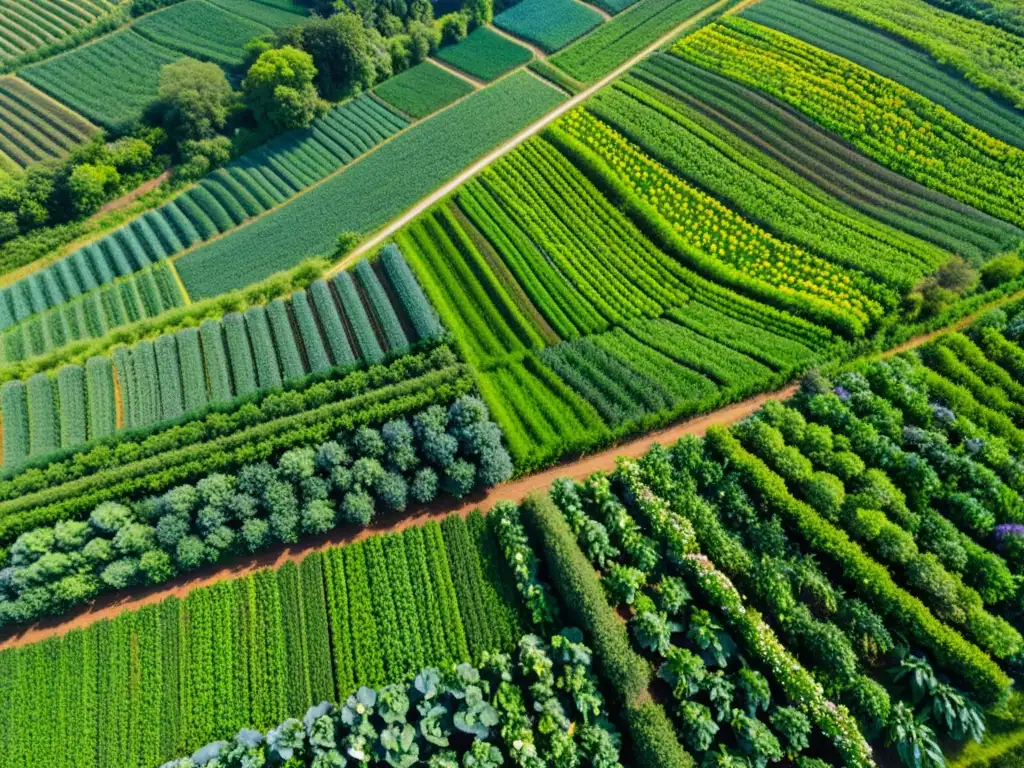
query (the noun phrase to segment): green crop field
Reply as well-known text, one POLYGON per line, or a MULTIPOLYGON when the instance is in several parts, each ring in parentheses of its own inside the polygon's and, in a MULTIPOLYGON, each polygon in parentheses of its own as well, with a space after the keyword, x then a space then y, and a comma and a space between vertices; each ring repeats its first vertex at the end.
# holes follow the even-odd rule
POLYGON ((206 0, 184 0, 167 9, 143 19, 132 27, 134 31, 153 42, 197 59, 212 61, 226 67, 237 67, 245 62, 244 46, 252 39, 270 31, 269 27, 226 11, 206 0))
POLYGON ((23 81, 17 78, 0 78, 0 104, 3 108, 0 118, 0 160, 9 160, 21 169, 40 161, 63 157, 76 147, 89 139, 98 129, 86 120, 30 87, 23 81))
MULTIPOLYGON (((99 0, 41 0, 38 7, 0 0, 0 69, 22 70, 0 82, 0 264, 19 265, 0 282, 0 765, 34 768, 1014 768, 1024 738, 1024 190, 1024 17, 1011 0, 557 0, 499 0, 492 9, 466 0, 372 0, 347 6, 292 0, 134 0, 91 28, 99 0), (222 136, 197 146, 157 129, 146 92, 163 63, 187 54, 223 65, 232 96, 222 136), (97 159, 138 150, 123 189, 174 163, 169 183, 67 224, 35 225, 104 183, 97 159), (241 66, 268 46, 303 48, 319 70, 261 100, 241 66), (305 127, 263 137, 270 105, 305 127), (38 49, 12 49, 10 17, 38 49)), ((203 111, 209 92, 197 83, 187 109, 203 111)), ((304 66, 273 73, 291 84, 304 66)))
POLYGON ((274 29, 280 28, 302 23, 301 16, 308 16, 309 9, 291 0, 281 0, 277 2, 266 2, 266 0, 206 0, 213 5, 242 17, 274 29))
POLYGON ((18 74, 32 84, 96 123, 114 130, 125 130, 138 120, 157 92, 160 68, 180 58, 182 54, 150 41, 130 29, 117 32, 96 42, 21 69, 18 74))
POLYGON ((120 0, 81 0, 77 2, 69 2, 65 0, 4 0, 0 5, 0 64, 61 41, 114 13, 125 3, 120 0))
POLYGON ((338 235, 345 231, 372 231, 501 142, 562 101, 562 95, 529 74, 518 73, 465 98, 455 106, 411 128, 351 168, 281 209, 258 220, 237 234, 200 248, 176 262, 190 296, 210 296, 237 288, 294 265, 308 257, 331 250, 338 235))
MULTIPOLYGON (((552 57, 551 62, 579 81, 588 82, 598 79, 614 69, 616 65, 653 43, 689 18, 712 4, 711 0, 640 0, 592 33, 565 50, 552 57)), ((739 0, 730 0, 730 6, 739 0)))
POLYGON ((530 51, 495 32, 487 28, 479 28, 471 33, 467 38, 452 46, 445 46, 438 51, 437 58, 461 71, 485 81, 489 82, 517 67, 529 62, 534 57, 530 51))
POLYGON ((592 8, 574 0, 523 0, 495 17, 494 24, 504 30, 539 46, 549 53, 560 50, 602 23, 603 17, 592 8))
POLYGON ((389 79, 375 89, 374 93, 395 108, 413 118, 422 118, 431 114, 474 91, 472 84, 427 61, 389 79))

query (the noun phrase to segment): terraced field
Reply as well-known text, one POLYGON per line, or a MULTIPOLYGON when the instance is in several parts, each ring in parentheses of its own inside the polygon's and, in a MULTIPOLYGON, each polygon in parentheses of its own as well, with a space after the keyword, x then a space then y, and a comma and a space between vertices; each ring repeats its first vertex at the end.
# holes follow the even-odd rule
POLYGON ((101 20, 125 4, 122 0, 77 0, 73 3, 62 0, 3 0, 0 5, 0 67, 5 62, 56 43, 101 20))
POLYGON ((125 29, 104 37, 97 41, 19 70, 19 75, 36 87, 78 112, 94 123, 119 132, 125 131, 138 120, 157 92, 160 68, 181 58, 182 54, 146 39, 131 29, 125 29))
POLYGON ((14 77, 0 78, 0 165, 6 160, 21 169, 40 161, 63 157, 75 147, 87 141, 97 130, 91 123, 29 86, 23 81, 14 77))

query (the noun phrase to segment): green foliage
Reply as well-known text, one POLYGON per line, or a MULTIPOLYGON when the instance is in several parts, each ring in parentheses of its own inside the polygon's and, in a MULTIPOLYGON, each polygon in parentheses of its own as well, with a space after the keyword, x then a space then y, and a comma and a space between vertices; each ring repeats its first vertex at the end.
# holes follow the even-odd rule
POLYGON ((711 4, 705 0, 688 0, 684 2, 672 2, 668 0, 641 0, 573 45, 552 57, 551 62, 580 82, 591 82, 598 79, 635 54, 711 4))
POLYGON ((371 232, 433 189, 561 101, 561 95, 529 75, 516 73, 470 96, 444 112, 403 133, 342 174, 338 174, 285 207, 266 215, 232 236, 196 250, 175 263, 192 299, 218 294, 257 281, 313 255, 331 252, 338 234, 345 231, 371 232))
POLYGON ((397 109, 413 118, 425 117, 474 91, 472 85, 430 62, 424 61, 385 81, 374 89, 374 93, 397 109))
MULTIPOLYGON (((466 37, 464 25, 444 38, 446 45, 438 51, 437 58, 470 75, 489 82, 532 60, 533 56, 532 52, 484 26, 479 27, 466 37)), ((456 18, 466 19, 460 14, 453 14, 456 18)), ((443 22, 448 16, 440 18, 438 22, 443 22)))
POLYGON ((568 45, 602 23, 603 17, 594 9, 565 0, 546 1, 542 0, 523 0, 494 17, 495 26, 538 45, 548 53, 552 53, 568 45))
MULTIPOLYGON (((632 650, 626 629, 607 602, 599 578, 575 542, 573 533, 549 498, 536 495, 528 498, 522 507, 528 527, 536 537, 538 550, 543 552, 550 580, 560 596, 571 620, 581 627, 598 657, 602 676, 613 686, 617 697, 631 707, 639 695, 646 690, 651 674, 647 663, 632 650)), ((638 721, 632 728, 655 728, 659 716, 642 707, 637 713, 638 721)), ((648 740, 656 740, 655 734, 648 734, 648 740)), ((659 751, 664 748, 651 747, 659 751)))
POLYGON ((326 107, 320 99, 313 83, 317 70, 309 54, 289 46, 263 52, 250 68, 242 84, 242 91, 246 102, 259 124, 274 132, 308 127, 313 119, 326 113, 326 107))
POLYGON ((200 62, 186 57, 163 68, 160 73, 160 83, 157 97, 164 111, 163 124, 171 137, 180 143, 187 141, 198 141, 211 138, 224 127, 227 119, 232 90, 223 71, 216 64, 200 62))

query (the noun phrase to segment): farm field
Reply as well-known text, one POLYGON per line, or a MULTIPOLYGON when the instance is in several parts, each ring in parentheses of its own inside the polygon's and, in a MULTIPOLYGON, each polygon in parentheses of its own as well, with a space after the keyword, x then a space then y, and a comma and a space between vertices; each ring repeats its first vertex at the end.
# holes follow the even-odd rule
POLYGON ((88 140, 97 130, 95 126, 41 93, 31 88, 17 78, 0 78, 0 104, 3 108, 0 124, 0 163, 11 162, 21 170, 39 161, 63 157, 72 149, 88 140))
POLYGON ((375 89, 375 94, 400 112, 416 119, 425 117, 474 91, 473 85, 430 62, 426 61, 402 73, 389 79, 375 89))
POLYGON ((5 0, 0 6, 4 12, 0 16, 0 67, 6 62, 62 40, 114 13, 126 3, 115 0, 85 0, 73 3, 56 0, 5 0))
POLYGON ((132 26, 132 30, 153 42, 197 59, 212 61, 227 68, 240 66, 245 60, 244 46, 253 38, 270 31, 270 27, 224 10, 219 6, 203 0, 185 0, 141 20, 132 26))
POLYGON ((848 17, 795 0, 768 0, 746 9, 742 14, 745 18, 786 33, 857 63, 898 82, 948 109, 959 117, 997 138, 1019 147, 1024 146, 1024 131, 1021 127, 1024 111, 1012 108, 1006 102, 983 91, 961 77, 952 76, 934 59, 871 28, 848 17))
POLYGON ((160 68, 180 58, 182 54, 147 39, 130 29, 113 33, 95 42, 19 70, 19 76, 93 122, 115 131, 124 131, 139 118, 157 92, 160 68))
POLYGON ((565 47, 602 23, 603 19, 594 9, 574 0, 556 0, 552 3, 539 0, 522 0, 494 18, 495 25, 509 33, 533 43, 550 53, 565 47))
POLYGON ((147 213, 97 241, 76 250, 43 269, 0 290, 0 328, 64 304, 89 291, 178 254, 192 246, 232 230, 241 223, 279 205, 367 151, 407 125, 407 121, 366 95, 338 106, 308 128, 283 135, 213 173, 166 204, 147 213), (4 313, 3 302, 14 305, 9 313, 4 313))
MULTIPOLYGON (((552 57, 551 62, 566 72, 572 77, 582 82, 591 82, 612 71, 619 64, 653 43, 688 19, 714 4, 708 0, 640 0, 583 39, 552 57)), ((734 5, 733 0, 729 0, 726 6, 734 5)))
POLYGON ((0 253, 33 251, 32 219, 86 193, 98 200, 124 163, 124 191, 171 163, 162 187, 129 195, 92 220, 39 229, 46 246, 0 286, 0 760, 13 768, 500 768, 1013 768, 1024 749, 1024 595, 1024 111, 1016 98, 1021 15, 1005 0, 677 0, 368 2, 345 8, 287 0, 133 0, 113 26, 75 32, 0 84, 0 140, 12 178, 0 181, 0 253), (182 101, 153 106, 135 85, 161 68, 146 50, 199 58, 182 101), (104 120, 31 89, 35 71, 92 99, 104 120), (125 71, 123 100, 101 67, 104 50, 125 71))
POLYGON ((437 58, 463 72, 484 81, 489 82, 519 66, 530 62, 533 57, 532 52, 485 27, 481 27, 471 33, 467 38, 452 46, 445 46, 438 51, 437 58))
POLYGON ((212 296, 258 280, 332 248, 338 235, 345 231, 370 232, 477 159, 564 100, 561 94, 527 73, 516 73, 467 97, 452 107, 417 125, 349 169, 283 207, 248 226, 238 234, 197 249, 175 262, 191 296, 212 296), (219 266, 228 261, 233 265, 229 273, 219 266), (304 222, 298 231, 288 222, 304 222))

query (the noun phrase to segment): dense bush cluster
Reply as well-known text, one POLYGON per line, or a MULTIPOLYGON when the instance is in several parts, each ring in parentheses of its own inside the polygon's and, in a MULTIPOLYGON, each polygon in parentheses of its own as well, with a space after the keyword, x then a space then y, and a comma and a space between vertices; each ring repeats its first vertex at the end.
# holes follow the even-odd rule
POLYGON ((4 571, 4 623, 24 621, 65 610, 106 590, 121 590, 136 584, 160 584, 178 573, 190 571, 238 552, 255 552, 275 542, 294 543, 302 536, 323 534, 340 524, 368 525, 376 515, 403 511, 409 503, 426 504, 441 494, 461 499, 476 488, 494 485, 512 476, 511 460, 501 443, 501 434, 481 401, 463 396, 446 409, 435 405, 409 419, 391 420, 378 429, 363 427, 317 446, 292 449, 282 454, 275 467, 265 462, 246 465, 232 475, 210 474, 194 485, 184 485, 128 505, 105 501, 94 509, 86 522, 69 520, 50 528, 38 528, 19 537, 10 550, 10 567, 4 571))
POLYGON ((591 666, 591 650, 581 643, 577 630, 564 630, 546 642, 533 634, 521 637, 516 654, 484 653, 478 665, 463 663, 446 668, 425 667, 407 684, 394 684, 375 689, 363 686, 337 707, 326 701, 309 709, 301 720, 292 717, 265 733, 243 728, 232 742, 214 742, 188 757, 165 763, 162 768, 238 768, 285 764, 298 768, 343 765, 348 758, 364 765, 441 768, 494 768, 509 763, 524 768, 538 768, 562 761, 575 765, 582 759, 595 768, 619 768, 619 737, 609 721, 591 666))

